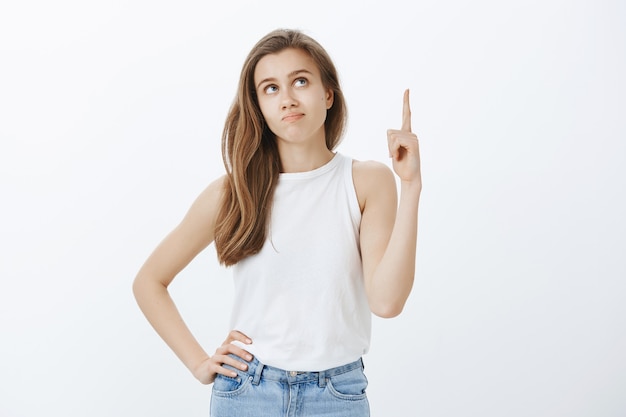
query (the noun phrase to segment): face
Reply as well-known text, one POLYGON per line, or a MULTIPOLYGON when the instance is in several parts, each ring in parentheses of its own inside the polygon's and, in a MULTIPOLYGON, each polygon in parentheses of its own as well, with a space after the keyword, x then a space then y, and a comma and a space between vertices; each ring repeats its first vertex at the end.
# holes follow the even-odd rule
POLYGON ((310 55, 302 50, 290 48, 277 53, 264 56, 257 64, 254 74, 254 81, 260 109, 269 128, 275 134, 280 146, 289 143, 321 143, 325 145, 324 125, 327 111, 333 104, 333 91, 325 88, 322 82, 318 67, 310 55))

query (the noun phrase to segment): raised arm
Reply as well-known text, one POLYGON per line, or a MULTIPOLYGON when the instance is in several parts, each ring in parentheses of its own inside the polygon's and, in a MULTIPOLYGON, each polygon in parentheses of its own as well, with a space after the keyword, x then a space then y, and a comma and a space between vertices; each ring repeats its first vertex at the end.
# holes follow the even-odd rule
POLYGON ((178 226, 168 234, 152 253, 140 269, 133 283, 133 291, 138 304, 147 319, 161 337, 199 381, 206 384, 212 382, 216 373, 231 374, 222 364, 227 363, 234 366, 242 365, 226 355, 233 353, 241 357, 246 357, 248 353, 229 342, 234 340, 249 343, 244 335, 238 332, 232 332, 218 351, 211 357, 207 354, 194 337, 184 322, 168 292, 167 288, 179 272, 194 258, 213 241, 216 218, 223 190, 223 178, 213 182, 196 199, 178 226))
POLYGON ((412 288, 414 279, 415 269, 419 200, 422 188, 418 139, 411 129, 411 116, 408 89, 404 94, 402 125, 401 130, 388 130, 388 145, 394 171, 400 180, 400 197, 398 202, 395 179, 392 172, 386 165, 373 162, 355 162, 354 171, 355 184, 362 210, 360 241, 365 283, 370 308, 374 314, 383 317, 394 317, 401 313, 412 288))

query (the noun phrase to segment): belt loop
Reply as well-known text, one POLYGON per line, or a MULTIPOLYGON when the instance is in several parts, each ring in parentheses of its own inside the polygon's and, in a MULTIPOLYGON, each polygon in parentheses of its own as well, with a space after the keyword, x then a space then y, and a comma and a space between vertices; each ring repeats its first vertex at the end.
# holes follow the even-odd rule
POLYGON ((324 371, 320 371, 318 374, 319 379, 318 384, 320 388, 324 388, 326 385, 326 372, 324 371))
POLYGON ((252 383, 255 385, 259 385, 259 384, 261 377, 262 371, 264 366, 261 362, 257 362, 257 366, 255 370, 253 379, 252 383))

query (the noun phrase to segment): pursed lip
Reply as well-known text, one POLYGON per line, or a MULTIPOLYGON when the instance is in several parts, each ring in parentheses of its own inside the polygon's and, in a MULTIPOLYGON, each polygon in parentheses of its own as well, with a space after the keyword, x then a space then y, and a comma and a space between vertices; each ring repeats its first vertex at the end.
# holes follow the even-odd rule
POLYGON ((284 116, 283 115, 282 121, 291 122, 296 121, 301 119, 304 115, 303 113, 289 113, 284 116))

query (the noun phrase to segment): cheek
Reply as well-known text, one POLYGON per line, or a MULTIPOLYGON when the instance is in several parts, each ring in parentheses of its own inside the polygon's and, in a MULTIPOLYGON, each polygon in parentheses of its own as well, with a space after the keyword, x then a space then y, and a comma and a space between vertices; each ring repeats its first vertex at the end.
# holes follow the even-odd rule
POLYGON ((275 130, 277 126, 277 120, 276 116, 272 111, 272 106, 265 102, 259 102, 259 109, 261 113, 265 126, 270 129, 272 133, 276 134, 275 130))
POLYGON ((261 101, 259 101, 259 108, 263 118, 267 120, 269 117, 268 108, 267 104, 261 101))

